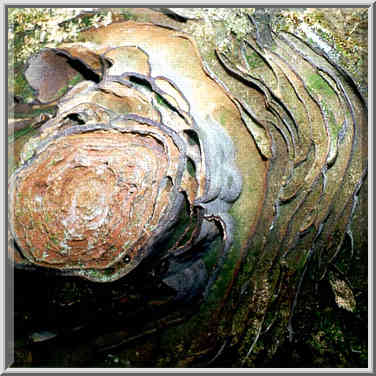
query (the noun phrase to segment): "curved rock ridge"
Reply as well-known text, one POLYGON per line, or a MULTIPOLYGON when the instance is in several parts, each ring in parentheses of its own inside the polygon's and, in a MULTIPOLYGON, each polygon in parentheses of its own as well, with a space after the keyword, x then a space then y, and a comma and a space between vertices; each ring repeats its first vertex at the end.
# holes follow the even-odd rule
POLYGON ((367 106, 350 76, 327 56, 296 36, 286 32, 272 33, 266 11, 248 14, 240 33, 224 34, 223 24, 178 13, 180 21, 163 22, 186 31, 190 36, 174 29, 146 23, 120 22, 82 33, 82 41, 44 50, 30 60, 25 74, 43 106, 58 103, 57 114, 42 125, 24 147, 19 167, 9 179, 10 254, 17 266, 74 275, 101 282, 121 280, 103 287, 110 296, 116 288, 121 296, 115 310, 122 313, 118 329, 89 339, 95 348, 113 352, 118 345, 136 365, 164 367, 197 367, 228 364, 253 367, 270 363, 276 351, 299 331, 294 314, 304 283, 320 283, 328 270, 334 271, 337 257, 343 255, 355 263, 362 251, 357 242, 365 234, 363 216, 366 212, 361 189, 367 178, 367 106))
POLYGON ((95 281, 113 281, 127 274, 149 255, 157 253, 159 259, 186 257, 203 251, 200 246, 221 233, 225 240, 224 253, 232 243, 232 219, 228 211, 241 192, 242 178, 236 164, 236 150, 230 136, 217 118, 218 108, 227 108, 236 122, 240 120, 238 110, 219 85, 206 75, 194 45, 186 36, 156 26, 129 22, 123 30, 121 41, 105 38, 97 43, 75 43, 41 51, 39 55, 30 59, 26 75, 42 102, 49 103, 58 98, 58 114, 40 128, 39 134, 28 141, 21 154, 21 165, 10 178, 10 232, 14 242, 13 256, 19 266, 31 264, 60 270, 66 274, 77 275, 95 281), (58 94, 71 78, 73 69, 81 69, 81 80, 62 96, 58 94), (58 80, 50 84, 53 74, 59 74, 58 80))

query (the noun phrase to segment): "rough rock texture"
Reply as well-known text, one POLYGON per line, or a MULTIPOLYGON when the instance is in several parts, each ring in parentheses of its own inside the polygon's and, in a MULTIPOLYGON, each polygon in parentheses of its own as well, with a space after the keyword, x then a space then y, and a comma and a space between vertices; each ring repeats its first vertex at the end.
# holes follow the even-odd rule
MULTIPOLYGON (((299 37, 286 32, 273 33, 266 12, 211 10, 182 11, 174 8, 163 12, 134 10, 134 17, 148 18, 149 23, 129 21, 86 31, 78 43, 62 45, 39 56, 50 70, 51 53, 64 57, 68 73, 74 66, 84 79, 63 95, 52 94, 31 59, 27 72, 28 77, 40 77, 32 84, 42 102, 58 99, 58 113, 45 123, 23 148, 20 165, 10 178, 10 235, 15 241, 10 253, 18 265, 43 278, 51 278, 53 285, 46 293, 66 291, 46 307, 58 318, 69 312, 66 324, 51 320, 48 325, 54 333, 85 336, 85 343, 77 343, 75 349, 47 333, 32 337, 47 343, 56 341, 56 353, 67 355, 61 359, 49 352, 49 365, 88 365, 95 354, 117 350, 121 365, 135 367, 258 366, 268 364, 288 338, 292 340, 294 333, 293 316, 306 275, 317 282, 323 280, 345 247, 354 250, 363 241, 364 227, 357 215, 354 230, 352 219, 359 210, 359 193, 367 174, 367 106, 350 76, 342 69, 299 37), (66 290, 67 277, 41 276, 46 268, 96 281, 116 281, 100 285, 74 278, 66 290), (90 311, 92 305, 100 308, 83 319, 75 317, 80 310, 90 311), (98 319, 105 323, 101 329, 93 331, 98 319), (226 25, 227 16, 232 16, 232 26, 226 25), (124 228, 132 235, 120 235, 124 228), (106 233, 102 239, 98 229, 106 233), (82 353, 79 360, 72 355, 82 353)), ((56 93, 72 78, 67 72, 65 81, 55 83, 56 93)), ((348 286, 331 275, 332 286, 348 286)), ((38 365, 38 353, 31 347, 33 362, 38 365)))

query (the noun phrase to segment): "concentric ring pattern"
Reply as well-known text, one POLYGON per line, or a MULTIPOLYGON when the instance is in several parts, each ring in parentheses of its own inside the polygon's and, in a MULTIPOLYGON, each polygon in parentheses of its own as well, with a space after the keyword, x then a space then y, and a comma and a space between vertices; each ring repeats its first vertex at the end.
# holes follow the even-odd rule
POLYGON ((70 63, 78 60, 92 73, 98 74, 99 80, 82 80, 59 99, 57 115, 42 126, 39 133, 26 144, 21 155, 22 164, 10 179, 10 211, 11 235, 15 242, 14 259, 24 264, 34 264, 97 281, 110 281, 118 279, 132 270, 148 255, 158 253, 161 258, 170 255, 183 255, 223 232, 225 240, 225 251, 232 243, 232 220, 228 210, 241 193, 242 179, 235 162, 236 154, 231 138, 216 117, 219 108, 228 107, 236 120, 240 120, 237 108, 226 95, 222 88, 206 75, 192 42, 167 30, 150 25, 129 23, 126 31, 130 35, 115 47, 105 41, 89 47, 81 43, 64 45, 55 50, 43 50, 25 73, 43 103, 55 99, 56 93, 49 97, 44 80, 43 70, 53 71, 56 58, 51 60, 51 54, 55 54, 61 71, 62 58, 70 72, 70 63), (178 67, 173 55, 169 56, 155 44, 144 40, 143 34, 160 33, 153 37, 165 46, 178 39, 182 54, 187 54, 187 62, 193 65, 187 70, 178 67), (191 79, 195 70, 204 80, 191 79))

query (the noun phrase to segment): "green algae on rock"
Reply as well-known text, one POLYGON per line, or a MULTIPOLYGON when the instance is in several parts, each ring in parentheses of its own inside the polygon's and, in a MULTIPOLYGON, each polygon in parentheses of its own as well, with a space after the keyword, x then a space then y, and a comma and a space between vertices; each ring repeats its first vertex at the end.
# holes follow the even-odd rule
MULTIPOLYGON (((367 173, 367 107, 351 78, 341 69, 299 37, 285 32, 274 34, 253 12, 243 13, 240 35, 226 34, 226 46, 216 44, 224 32, 219 19, 207 26, 208 18, 187 17, 180 25, 183 32, 149 23, 123 22, 85 32, 79 42, 64 44, 48 52, 59 56, 71 68, 76 67, 86 78, 60 97, 56 116, 43 125, 25 147, 21 157, 23 164, 11 177, 11 233, 16 245, 11 251, 17 266, 30 267, 33 262, 43 267, 37 270, 53 269, 64 275, 76 275, 95 281, 110 282, 126 280, 134 271, 151 269, 164 283, 175 291, 175 302, 191 302, 191 296, 200 296, 195 314, 186 316, 188 309, 172 302, 165 317, 106 336, 106 349, 126 344, 125 353, 134 355, 135 349, 162 347, 151 364, 160 367, 209 365, 230 355, 234 360, 232 365, 253 367, 260 358, 271 359, 281 343, 294 335, 293 315, 302 282, 308 271, 320 281, 340 251, 345 238, 352 239, 352 216, 359 200, 358 195, 367 173), (54 204, 44 206, 33 199, 36 193, 54 204), (102 219, 105 226, 98 234, 92 225, 102 219), (62 207, 60 217, 52 210, 62 207), (94 210, 103 202, 100 213, 94 210), (123 236, 122 229, 132 234, 123 236)), ((68 77, 56 86, 51 98, 69 84, 68 77)), ((34 85, 43 96, 43 78, 34 85)), ((150 355, 136 364, 150 366, 150 355)))

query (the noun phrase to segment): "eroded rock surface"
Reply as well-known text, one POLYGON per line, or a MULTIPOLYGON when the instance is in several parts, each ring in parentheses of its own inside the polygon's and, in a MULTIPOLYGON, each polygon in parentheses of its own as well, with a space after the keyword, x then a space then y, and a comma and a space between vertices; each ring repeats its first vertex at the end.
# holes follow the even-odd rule
MULTIPOLYGON (((149 10, 150 23, 120 22, 85 32, 80 42, 64 44, 31 59, 26 73, 41 102, 58 101, 58 113, 41 126, 23 148, 20 165, 10 178, 10 236, 14 241, 9 251, 17 266, 38 271, 49 270, 109 284, 120 296, 110 300, 123 320, 118 326, 87 340, 95 354, 123 345, 122 356, 131 360, 130 365, 167 367, 208 366, 227 356, 238 366, 253 366, 262 359, 271 359, 287 336, 293 337, 293 315, 302 283, 308 271, 319 282, 347 243, 353 248, 352 218, 359 202, 359 193, 367 174, 367 106, 351 77, 342 69, 299 37, 285 32, 273 33, 264 15, 242 12, 236 14, 232 32, 227 33, 221 11, 214 20, 208 19, 206 11, 188 12, 172 9, 164 15, 149 10), (50 73, 58 60, 57 70, 64 72, 51 88, 33 61, 41 63, 50 73), (76 77, 78 81, 66 92, 64 88, 76 77)), ((89 284, 88 295, 94 298, 97 287, 89 284)))

